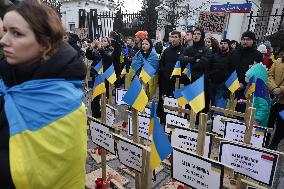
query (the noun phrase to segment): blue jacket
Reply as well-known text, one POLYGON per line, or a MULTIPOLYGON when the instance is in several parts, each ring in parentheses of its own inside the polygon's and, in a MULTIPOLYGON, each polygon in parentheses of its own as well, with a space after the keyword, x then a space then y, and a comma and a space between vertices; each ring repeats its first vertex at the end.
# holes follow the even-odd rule
MULTIPOLYGON (((144 59, 145 59, 142 54, 141 51, 142 50, 139 50, 132 59, 132 63, 131 65, 132 69, 136 72, 135 73, 142 67, 144 63, 144 59)), ((155 50, 156 49, 152 49, 151 53, 149 55, 147 59, 146 57, 146 60, 150 63, 152 67, 156 69, 157 72, 159 65, 159 61, 158 56, 155 50)))

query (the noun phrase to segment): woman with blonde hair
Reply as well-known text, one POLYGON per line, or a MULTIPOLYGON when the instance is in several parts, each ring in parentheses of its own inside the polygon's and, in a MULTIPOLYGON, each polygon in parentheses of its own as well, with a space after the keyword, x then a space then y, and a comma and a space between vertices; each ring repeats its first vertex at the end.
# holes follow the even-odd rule
POLYGON ((82 101, 82 82, 86 74, 86 67, 79 57, 78 53, 68 44, 63 41, 65 33, 58 15, 50 8, 41 4, 36 0, 24 0, 9 9, 3 17, 4 35, 0 41, 5 55, 5 60, 0 62, 0 104, 0 188, 34 189, 65 188, 76 189, 85 187, 86 137, 86 116, 85 107, 82 101))

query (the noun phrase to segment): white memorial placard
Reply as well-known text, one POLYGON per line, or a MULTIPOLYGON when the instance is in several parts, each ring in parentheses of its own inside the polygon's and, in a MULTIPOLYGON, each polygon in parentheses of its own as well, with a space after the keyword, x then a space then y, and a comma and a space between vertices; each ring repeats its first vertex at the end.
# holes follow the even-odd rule
POLYGON ((116 109, 111 106, 107 104, 106 107, 106 124, 109 125, 113 125, 115 121, 115 119, 116 109))
POLYGON ((115 129, 108 126, 107 125, 102 123, 97 120, 94 120, 91 124, 91 140, 97 145, 112 153, 113 154, 115 154, 115 141, 113 138, 112 133, 116 132, 115 131, 115 129))
POLYGON ((224 164, 232 166, 237 173, 248 177, 268 186, 272 186, 276 168, 278 160, 278 154, 272 152, 264 149, 259 148, 255 148, 251 146, 240 143, 233 142, 227 141, 222 141, 220 144, 220 151, 219 158, 220 162, 224 163, 224 164))
MULTIPOLYGON (((244 142, 244 138, 246 129, 246 126, 242 123, 238 123, 231 121, 225 121, 225 125, 224 138, 230 140, 238 142, 244 142)), ((256 126, 253 126, 251 141, 251 143, 250 144, 256 147, 263 147, 265 142, 265 138, 267 130, 265 128, 256 126)))
POLYGON ((224 137, 224 133, 225 127, 224 120, 228 120, 236 122, 241 122, 237 119, 231 118, 219 115, 215 115, 213 116, 212 129, 211 127, 211 132, 216 134, 222 137, 224 137))
MULTIPOLYGON (((162 105, 166 105, 172 107, 178 107, 178 103, 177 99, 173 98, 175 97, 170 97, 165 96, 163 97, 164 101, 164 104, 162 105)), ((178 112, 176 111, 169 110, 165 108, 164 107, 164 112, 166 113, 170 113, 176 115, 178 115, 178 112)))
MULTIPOLYGON (((174 146, 178 147, 187 151, 192 151, 190 152, 196 153, 197 146, 198 130, 193 129, 189 129, 176 127, 171 134, 171 145, 174 146)), ((211 149, 212 139, 211 135, 206 134, 205 138, 204 153, 204 157, 210 157, 211 149)))
POLYGON ((119 140, 117 144, 117 149, 119 161, 124 165, 128 167, 132 168, 139 172, 142 172, 142 147, 128 140, 125 140, 121 138, 116 138, 119 140))
POLYGON ((166 123, 165 132, 169 134, 171 130, 172 127, 177 126, 185 128, 189 128, 189 124, 190 124, 187 119, 179 116, 168 113, 167 115, 166 113, 166 123))
POLYGON ((172 161, 172 178, 180 182, 193 188, 201 189, 221 189, 223 185, 224 170, 224 166, 220 163, 210 160, 210 159, 195 155, 195 154, 175 148, 173 152, 172 161))
POLYGON ((117 105, 127 105, 127 103, 126 103, 122 100, 127 91, 128 90, 124 89, 117 88, 116 91, 116 96, 115 100, 117 105))
MULTIPOLYGON (((142 115, 143 114, 138 114, 138 125, 139 129, 138 127, 139 137, 140 137, 147 140, 149 139, 150 141, 152 140, 152 136, 151 135, 148 139, 149 128, 150 124, 150 117, 142 115)), ((133 135, 132 128, 132 120, 131 113, 129 113, 128 116, 128 135, 131 136, 133 135)))

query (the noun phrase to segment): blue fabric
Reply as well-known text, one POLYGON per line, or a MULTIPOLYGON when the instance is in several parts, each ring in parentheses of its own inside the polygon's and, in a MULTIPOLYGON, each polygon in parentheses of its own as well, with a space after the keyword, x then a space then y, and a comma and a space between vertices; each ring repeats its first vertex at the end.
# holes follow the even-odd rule
MULTIPOLYGON (((140 49, 140 52, 139 50, 133 58, 132 57, 132 62, 131 66, 132 68, 135 72, 136 73, 144 64, 145 59, 142 54, 140 49)), ((158 56, 155 50, 153 48, 152 50, 147 59, 146 59, 156 71, 157 72, 159 65, 159 61, 158 56)))
POLYGON ((2 80, 0 80, 0 95, 4 96, 5 104, 4 106, 6 115, 8 120, 10 131, 10 136, 12 136, 27 130, 34 131, 39 129, 47 125, 73 111, 80 107, 82 103, 83 92, 81 91, 82 83, 80 80, 69 81, 62 79, 46 79, 44 80, 36 80, 28 81, 10 88, 7 88, 2 80))
POLYGON ((124 96, 122 100, 128 104, 130 106, 132 106, 135 102, 137 99, 137 98, 142 90, 142 86, 137 76, 135 76, 128 90, 124 96))

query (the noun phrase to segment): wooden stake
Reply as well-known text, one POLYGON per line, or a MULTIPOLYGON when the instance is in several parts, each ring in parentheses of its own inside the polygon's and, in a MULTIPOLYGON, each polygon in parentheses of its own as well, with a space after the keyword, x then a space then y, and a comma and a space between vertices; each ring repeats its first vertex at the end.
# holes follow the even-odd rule
POLYGON ((197 145, 196 154, 202 156, 203 156, 205 141, 206 132, 207 120, 207 114, 201 113, 200 113, 199 117, 199 121, 198 134, 197 145))
POLYGON ((256 112, 255 108, 250 107, 249 109, 248 107, 248 114, 245 120, 246 125, 246 129, 244 139, 244 143, 249 144, 250 144, 251 138, 252 137, 253 123, 255 116, 255 112, 256 112))
POLYGON ((190 128, 194 129, 195 127, 196 120, 196 116, 197 114, 192 110, 191 109, 190 116, 190 128))
MULTIPOLYGON (((106 93, 103 93, 101 96, 101 119, 102 123, 106 123, 106 93)), ((105 183, 107 178, 106 174, 107 176, 106 169, 106 150, 104 149, 102 149, 101 161, 102 169, 102 178, 105 183)))
POLYGON ((234 111, 235 108, 234 107, 235 94, 233 93, 234 94, 230 94, 229 106, 228 109, 234 111))
POLYGON ((125 78, 125 84, 124 88, 127 89, 128 89, 129 85, 129 73, 126 73, 125 78))
MULTIPOLYGON (((132 108, 132 128, 133 136, 133 140, 135 143, 139 143, 139 138, 138 121, 138 111, 132 108)), ((140 188, 141 184, 140 180, 140 176, 139 172, 135 171, 134 170, 135 174, 135 188, 140 188)))
POLYGON ((179 79, 180 78, 176 78, 175 87, 175 89, 178 89, 180 84, 179 79))
POLYGON ((108 104, 112 106, 113 105, 112 100, 112 94, 113 86, 110 82, 109 85, 109 93, 108 104))

